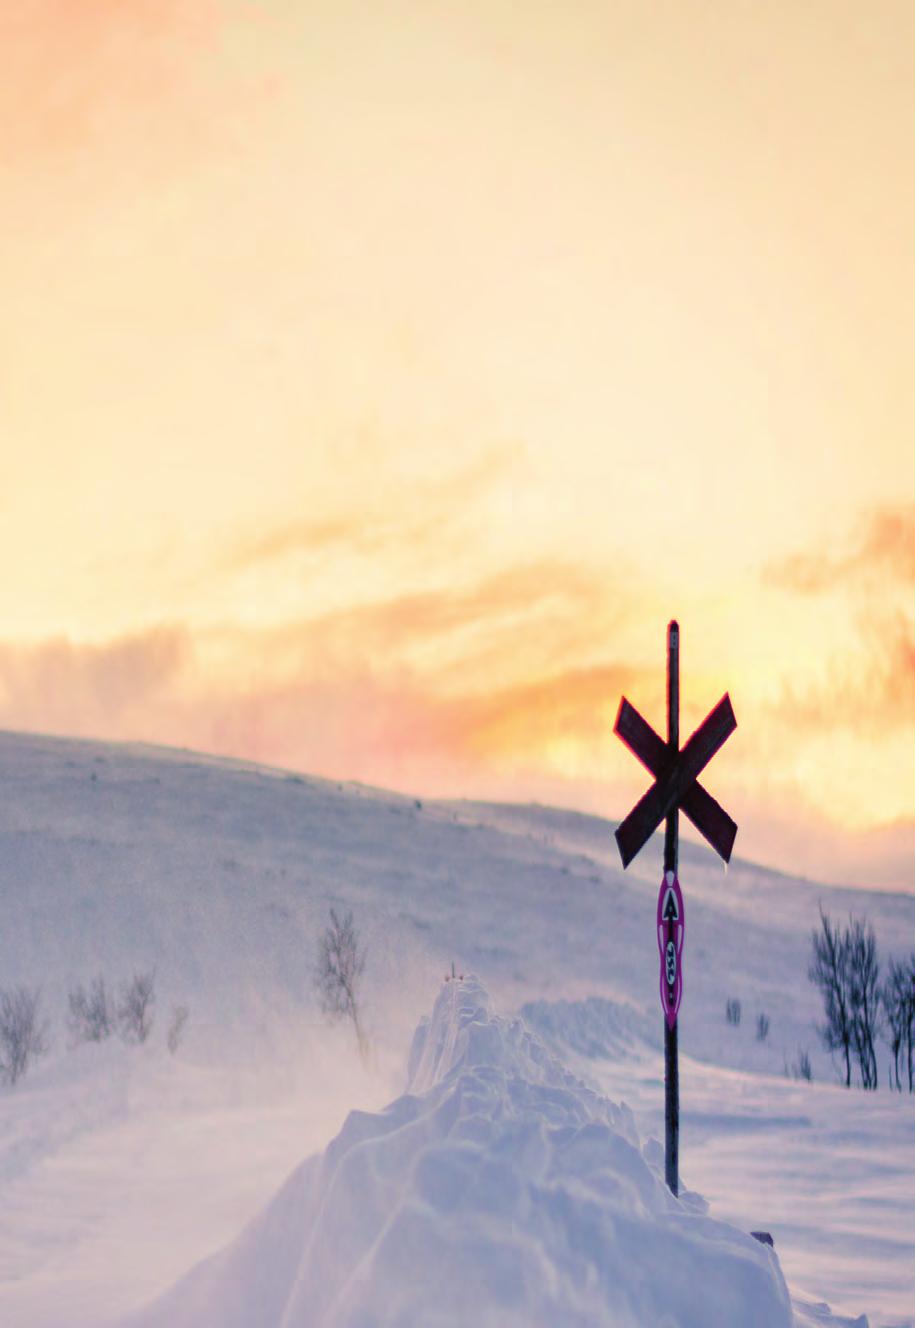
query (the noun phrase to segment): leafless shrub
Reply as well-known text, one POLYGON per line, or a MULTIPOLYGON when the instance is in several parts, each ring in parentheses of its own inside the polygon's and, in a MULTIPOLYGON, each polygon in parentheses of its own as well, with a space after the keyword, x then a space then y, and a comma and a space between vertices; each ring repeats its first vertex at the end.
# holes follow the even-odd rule
POLYGON ((875 935, 872 927, 863 920, 851 918, 848 932, 849 944, 849 964, 853 1043, 860 1070, 862 1085, 865 1089, 874 1090, 878 1087, 878 1067, 875 1046, 875 1041, 880 1013, 879 988, 879 968, 875 935))
POLYGON ((352 912, 348 911, 342 918, 331 907, 329 924, 319 939, 317 960, 316 985, 319 992, 323 1011, 332 1018, 347 1018, 352 1022, 360 1054, 364 1060, 367 1055, 368 1046, 361 1022, 361 1001, 360 986, 366 959, 366 951, 361 945, 352 912))
POLYGON ((0 989, 0 1074, 10 1086, 14 1086, 26 1071, 31 1061, 48 1051, 48 1023, 40 1017, 40 991, 23 986, 0 989))
POLYGON ((841 1051, 844 1057, 846 1087, 851 1084, 851 1057, 853 1019, 851 1010, 848 941, 847 935, 824 914, 821 906, 820 911, 821 928, 811 934, 812 956, 808 971, 809 980, 819 988, 824 1003, 825 1021, 819 1030, 824 1045, 831 1051, 841 1051))
POLYGON ((824 1044, 832 1051, 841 1050, 844 1056, 846 1086, 850 1085, 852 1053, 859 1064, 862 1088, 877 1089, 878 1075, 875 1041, 880 1014, 879 981, 879 964, 873 928, 864 920, 850 917, 848 928, 836 927, 820 909, 821 929, 812 933, 813 952, 808 976, 819 988, 823 997, 826 1020, 820 1031, 824 1044))
POLYGON ((174 1009, 169 1024, 166 1037, 168 1050, 172 1055, 176 1053, 183 1037, 185 1027, 189 1014, 189 1008, 184 1005, 176 1005, 174 1009))
POLYGON ((885 1037, 893 1053, 893 1064, 897 1089, 902 1092, 902 1080, 900 1070, 900 1057, 905 1053, 909 1093, 915 1090, 913 1083, 913 1045, 915 1030, 915 953, 906 961, 890 960, 888 974, 881 990, 881 998, 885 1019, 885 1037))
POLYGON ((115 1014, 113 998, 108 991, 103 977, 98 975, 87 988, 80 984, 71 990, 68 997, 69 1013, 67 1021, 73 1043, 88 1042, 101 1042, 111 1035, 115 1027, 115 1014))
POLYGON ((155 971, 135 974, 129 982, 122 985, 117 1011, 117 1021, 120 1035, 125 1042, 133 1044, 145 1043, 151 1030, 153 1019, 153 1007, 155 1003, 155 971))
POLYGON ((812 1068, 809 1053, 805 1050, 799 1050, 796 1060, 789 1066, 785 1058, 785 1076, 797 1080, 813 1081, 812 1068))

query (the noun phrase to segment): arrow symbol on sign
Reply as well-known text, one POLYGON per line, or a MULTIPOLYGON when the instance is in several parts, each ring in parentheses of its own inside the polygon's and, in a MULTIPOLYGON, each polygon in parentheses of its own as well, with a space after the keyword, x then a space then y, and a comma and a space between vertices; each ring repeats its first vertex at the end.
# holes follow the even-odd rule
POLYGON ((657 906, 657 937, 661 962, 661 1004, 670 1027, 675 1023, 682 993, 682 973, 680 963, 684 938, 684 912, 682 895, 678 880, 672 872, 667 872, 659 890, 657 906))

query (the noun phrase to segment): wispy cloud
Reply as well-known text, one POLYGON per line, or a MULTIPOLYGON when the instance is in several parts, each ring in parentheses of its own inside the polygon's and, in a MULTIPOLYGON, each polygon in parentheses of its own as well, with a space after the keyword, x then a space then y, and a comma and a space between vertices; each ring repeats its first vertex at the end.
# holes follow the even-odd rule
POLYGON ((892 730, 915 726, 915 622, 902 613, 886 618, 871 612, 862 617, 860 625, 861 648, 855 655, 834 662, 825 681, 801 689, 787 682, 771 714, 796 735, 799 729, 809 732, 825 732, 844 729, 854 731, 871 740, 892 730))
POLYGON ((537 757, 548 757, 554 744, 592 746, 597 742, 609 745, 613 721, 622 691, 631 690, 635 680, 652 685, 635 667, 616 661, 578 669, 571 669, 501 690, 484 698, 465 698, 454 702, 455 738, 468 753, 506 758, 523 763, 537 757))
POLYGON ((237 570, 292 556, 325 557, 344 550, 361 555, 375 555, 383 551, 416 552, 434 543, 439 550, 448 546, 448 534, 465 528, 469 509, 504 476, 519 454, 518 446, 506 445, 489 449, 468 465, 442 478, 414 481, 406 492, 402 483, 379 482, 364 471, 334 515, 279 522, 269 529, 237 535, 223 553, 220 562, 221 570, 237 570))
POLYGON ((878 575, 890 582, 915 585, 915 505, 883 506, 872 511, 846 539, 842 549, 795 553, 769 565, 766 570, 766 580, 773 586, 806 595, 817 594, 840 588, 867 575, 878 575))
POLYGON ((565 753, 607 742, 620 693, 638 674, 615 654, 609 637, 592 649, 596 663, 575 665, 580 619, 597 599, 597 585, 561 565, 542 563, 510 570, 457 592, 405 597, 267 632, 228 627, 218 636, 170 627, 101 644, 77 644, 60 638, 35 645, 0 643, 0 723, 12 727, 176 743, 380 783, 421 784, 429 777, 493 766, 546 763, 558 744, 565 753), (432 666, 436 650, 446 659, 444 671, 432 666))
POLYGON ((362 673, 261 685, 244 692, 215 691, 200 697, 186 718, 193 736, 184 740, 204 749, 237 754, 341 778, 355 778, 376 784, 466 792, 471 777, 519 769, 551 771, 551 749, 592 754, 596 743, 608 747, 620 691, 631 684, 635 671, 621 664, 609 663, 588 669, 568 671, 486 695, 472 693, 440 697, 418 678, 362 673))
POLYGON ((412 667, 429 676, 434 691, 466 687, 470 678, 489 686, 498 685, 498 678, 558 670, 576 659, 590 659, 607 649, 615 630, 629 613, 628 600, 596 575, 557 560, 543 559, 512 567, 460 587, 443 586, 434 590, 399 595, 288 623, 264 635, 265 649, 290 672, 313 673, 319 665, 338 671, 360 666, 381 671, 412 667))
POLYGON ((148 632, 129 635, 101 644, 78 644, 61 637, 34 644, 0 643, 0 722, 7 726, 70 733, 128 736, 131 724, 141 724, 143 706, 170 693, 191 656, 190 633, 179 627, 163 627, 148 632))
POLYGON ((850 730, 871 740, 890 731, 915 725, 915 600, 911 597, 915 581, 915 504, 882 505, 865 513, 844 539, 831 547, 796 553, 771 565, 764 571, 768 585, 808 599, 838 592, 843 596, 845 648, 830 655, 824 671, 806 685, 786 681, 772 715, 793 734, 850 730))

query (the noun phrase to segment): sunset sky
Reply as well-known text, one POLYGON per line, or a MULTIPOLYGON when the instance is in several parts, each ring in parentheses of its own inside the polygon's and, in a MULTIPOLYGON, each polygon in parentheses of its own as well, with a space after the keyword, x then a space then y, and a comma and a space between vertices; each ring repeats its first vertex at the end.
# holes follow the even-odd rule
POLYGON ((540 799, 620 817, 647 786, 647 775, 611 732, 621 692, 662 728, 666 621, 682 624, 683 738, 727 689, 740 726, 702 779, 741 825, 736 852, 822 878, 915 888, 915 13, 910 1, 548 3, 310 0, 33 0, 3 7, 0 29, 2 343, 0 349, 0 726, 183 745, 431 795, 540 799))

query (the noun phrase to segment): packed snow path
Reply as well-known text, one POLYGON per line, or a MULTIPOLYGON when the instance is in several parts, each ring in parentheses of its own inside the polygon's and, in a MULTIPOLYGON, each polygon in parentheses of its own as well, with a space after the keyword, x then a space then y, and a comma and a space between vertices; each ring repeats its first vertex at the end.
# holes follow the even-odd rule
POLYGON ((735 1228, 708 1217, 698 1195, 675 1200, 643 1156, 630 1112, 592 1091, 566 1071, 522 1021, 496 1016, 481 983, 471 978, 444 984, 431 1019, 420 1024, 411 1050, 408 1091, 381 1113, 353 1112, 326 1152, 301 1166, 266 1210, 228 1250, 202 1264, 151 1309, 129 1321, 131 1328, 426 1328, 436 1325, 533 1328, 789 1328, 793 1321, 788 1292, 775 1253, 735 1228))

